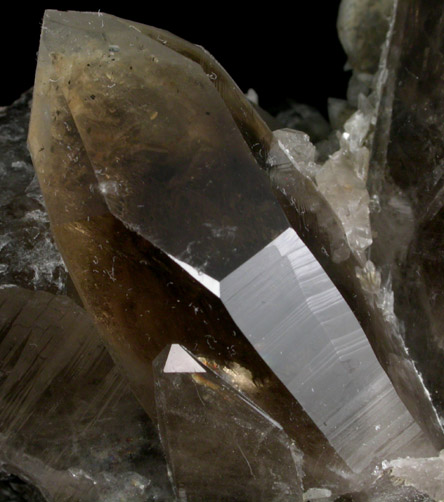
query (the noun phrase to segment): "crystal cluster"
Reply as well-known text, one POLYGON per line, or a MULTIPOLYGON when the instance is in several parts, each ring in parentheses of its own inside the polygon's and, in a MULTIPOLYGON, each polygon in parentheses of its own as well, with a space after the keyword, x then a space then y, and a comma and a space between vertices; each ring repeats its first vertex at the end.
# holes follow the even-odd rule
POLYGON ((1 220, 4 241, 0 349, 0 466, 9 476, 24 474, 48 500, 182 500, 309 501, 425 501, 443 498, 442 460, 437 453, 444 445, 441 364, 442 228, 441 105, 439 44, 442 6, 426 0, 372 1, 343 0, 337 26, 353 72, 346 100, 329 100, 329 124, 308 108, 297 104, 273 120, 248 101, 229 76, 205 50, 158 29, 103 14, 47 11, 43 22, 28 141, 39 184, 34 180, 23 144, 24 128, 15 115, 27 120, 26 98, 5 113, 18 132, 16 144, 0 161, 16 172, 2 198, 7 217, 1 220), (158 427, 174 494, 170 491, 154 427, 158 427), (63 260, 53 244, 48 222, 63 260))

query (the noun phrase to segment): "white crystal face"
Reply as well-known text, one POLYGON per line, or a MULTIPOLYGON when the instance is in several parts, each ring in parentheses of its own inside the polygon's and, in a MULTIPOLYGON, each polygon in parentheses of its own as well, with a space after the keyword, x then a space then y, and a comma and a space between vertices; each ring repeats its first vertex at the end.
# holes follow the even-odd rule
POLYGON ((206 370, 201 366, 178 344, 172 345, 165 364, 164 369, 163 368, 164 373, 205 373, 206 370))
POLYGON ((171 255, 167 255, 185 270, 189 274, 215 295, 215 296, 220 297, 220 285, 219 281, 200 271, 194 268, 190 265, 185 262, 180 260, 176 258, 171 255))
POLYGON ((350 468, 359 473, 376 458, 382 459, 400 448, 416 443, 424 436, 396 393, 391 382, 380 365, 359 323, 343 298, 315 258, 293 229, 288 229, 265 248, 245 263, 221 282, 221 298, 233 318, 258 352, 302 406, 350 468))

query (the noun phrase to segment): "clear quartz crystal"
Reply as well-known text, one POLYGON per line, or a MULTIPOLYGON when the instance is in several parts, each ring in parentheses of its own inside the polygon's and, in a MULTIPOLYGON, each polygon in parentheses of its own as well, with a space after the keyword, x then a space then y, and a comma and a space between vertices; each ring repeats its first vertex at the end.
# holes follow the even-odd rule
MULTIPOLYGON (((304 175, 311 178, 316 188, 329 205, 343 228, 349 248, 360 260, 364 260, 364 251, 372 244, 369 207, 370 200, 366 185, 370 152, 364 144, 368 134, 372 117, 371 114, 358 110, 344 123, 344 130, 340 137, 340 149, 333 153, 323 165, 315 163, 316 153, 316 148, 309 140, 308 136, 299 131, 281 130, 274 133, 280 147, 298 170, 304 175)), ((270 163, 274 163, 271 152, 270 163)), ((336 260, 340 257, 340 253, 336 253, 336 260)))

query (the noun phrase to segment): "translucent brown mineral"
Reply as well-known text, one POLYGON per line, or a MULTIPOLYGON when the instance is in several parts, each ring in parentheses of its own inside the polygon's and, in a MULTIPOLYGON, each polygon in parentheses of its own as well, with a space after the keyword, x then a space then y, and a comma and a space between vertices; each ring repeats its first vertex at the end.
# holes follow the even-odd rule
MULTIPOLYGON (((393 273, 395 295, 401 275, 387 257, 381 263, 374 233, 379 216, 372 195, 380 196, 387 216, 385 190, 369 194, 367 184, 370 149, 366 139, 374 124, 361 109, 344 123, 337 150, 320 165, 318 153, 302 133, 278 130, 274 135, 218 63, 202 49, 161 30, 102 14, 47 11, 43 25, 28 142, 51 222, 52 231, 83 305, 92 317, 118 367, 125 373, 138 400, 167 436, 178 429, 166 423, 179 417, 171 408, 175 390, 166 381, 161 407, 155 407, 153 361, 168 346, 183 346, 198 367, 202 363, 218 373, 204 389, 203 401, 219 388, 207 416, 220 417, 228 400, 235 399, 228 415, 235 431, 236 409, 256 421, 252 408, 237 405, 243 398, 283 429, 303 457, 304 489, 322 487, 336 494, 348 491, 380 461, 408 455, 433 456, 444 441, 434 403, 406 349, 387 284, 380 285, 381 272, 369 258, 371 249, 377 266, 387 265, 387 274, 393 273)), ((435 182, 436 195, 425 201, 427 223, 439 215, 440 185, 435 182)), ((188 374, 179 378, 197 411, 201 404, 188 374)), ((408 103, 417 87, 407 87, 405 98, 408 103)), ((365 111, 371 100, 358 99, 365 111)), ((156 367, 157 379, 168 378, 156 367)), ((189 473, 183 464, 175 472, 189 473)), ((428 284, 440 283, 429 274, 428 284)), ((253 475, 243 462, 244 475, 253 475)), ((402 1, 397 16, 405 15, 402 1)), ((189 452, 191 442, 179 447, 189 452)))

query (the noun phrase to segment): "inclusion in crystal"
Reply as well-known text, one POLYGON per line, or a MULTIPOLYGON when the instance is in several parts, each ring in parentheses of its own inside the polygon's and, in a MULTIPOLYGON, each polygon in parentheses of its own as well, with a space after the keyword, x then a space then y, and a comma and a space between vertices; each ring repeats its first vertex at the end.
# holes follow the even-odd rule
MULTIPOLYGON (((300 132, 283 130, 274 132, 274 141, 269 153, 270 174, 276 193, 289 220, 338 288, 360 321, 379 360, 415 419, 433 440, 438 449, 444 447, 444 437, 442 424, 443 394, 441 373, 442 359, 442 272, 442 174, 440 164, 442 146, 440 86, 431 84, 442 71, 441 65, 432 63, 426 54, 439 52, 434 41, 440 38, 440 17, 433 15, 441 6, 416 2, 399 2, 396 6, 394 22, 383 50, 379 72, 372 76, 355 70, 350 86, 349 105, 357 108, 339 131, 339 149, 323 161, 319 143, 314 154, 309 143, 301 147, 300 132), (426 25, 437 33, 433 38, 424 35, 426 25), (407 33, 414 35, 415 44, 407 33)), ((359 15, 367 16, 365 9, 359 15)))
POLYGON ((40 490, 47 501, 96 502, 116 500, 146 501, 149 496, 165 502, 172 500, 165 465, 155 428, 131 393, 128 385, 111 360, 86 312, 69 298, 40 291, 31 291, 16 287, 0 289, 0 470, 23 477, 40 490))
POLYGON ((441 83, 444 76, 444 65, 441 48, 444 41, 442 18, 444 7, 440 1, 414 0, 409 2, 398 2, 389 49, 382 62, 386 78, 380 90, 381 101, 373 146, 369 183, 370 195, 378 197, 379 203, 371 213, 371 222, 375 237, 371 249, 372 259, 381 272, 382 281, 391 281, 394 298, 394 311, 399 321, 406 349, 418 372, 441 421, 441 435, 444 412, 444 381, 442 374, 444 351, 444 165, 444 93, 441 83))

